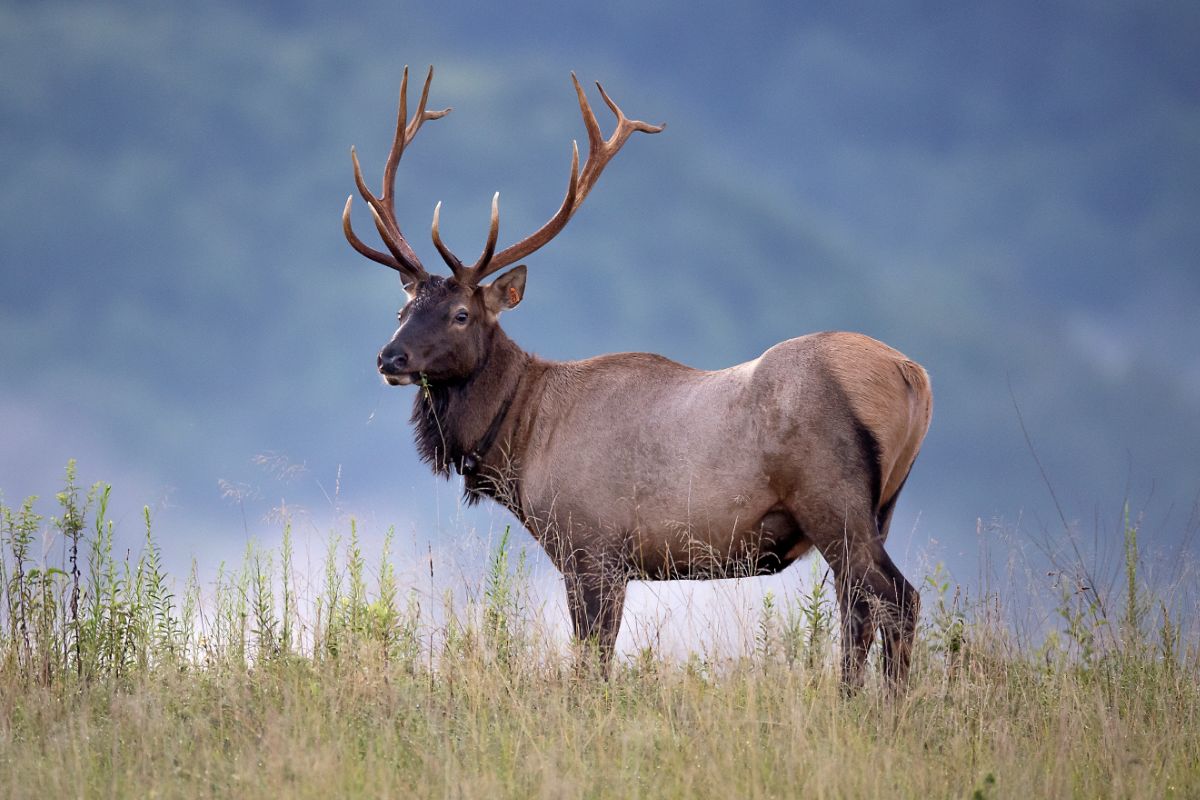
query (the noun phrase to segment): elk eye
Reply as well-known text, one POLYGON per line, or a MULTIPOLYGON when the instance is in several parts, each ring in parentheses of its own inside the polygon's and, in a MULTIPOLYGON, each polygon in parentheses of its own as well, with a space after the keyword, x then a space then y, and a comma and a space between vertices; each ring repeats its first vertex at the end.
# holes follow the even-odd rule
POLYGON ((465 324, 468 320, 469 316, 466 309, 459 309, 455 315, 454 315, 453 321, 459 324, 465 324))

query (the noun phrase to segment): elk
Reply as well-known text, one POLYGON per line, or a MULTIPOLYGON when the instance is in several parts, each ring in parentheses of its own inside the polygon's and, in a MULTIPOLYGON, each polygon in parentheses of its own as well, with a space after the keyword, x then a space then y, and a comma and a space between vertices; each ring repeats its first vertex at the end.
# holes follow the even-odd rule
POLYGON ((665 127, 628 118, 597 82, 601 97, 617 119, 615 131, 605 139, 583 89, 571 74, 588 139, 588 157, 580 169, 578 145, 574 145, 566 194, 556 213, 536 232, 498 252, 498 193, 492 199, 490 227, 481 256, 469 267, 446 246, 439 233, 440 202, 433 212, 432 240, 452 275, 429 274, 402 233, 394 212, 396 171, 400 160, 425 122, 441 118, 452 109, 426 110, 433 69, 429 69, 415 115, 407 119, 407 67, 401 85, 395 134, 378 196, 369 190, 352 147, 353 177, 387 252, 365 245, 351 227, 352 194, 342 213, 343 233, 357 253, 397 271, 407 297, 396 332, 378 354, 377 369, 390 386, 419 385, 411 417, 419 456, 440 476, 461 473, 468 504, 489 496, 512 512, 542 546, 563 576, 575 637, 592 643, 608 673, 629 580, 700 579, 772 574, 816 548, 832 569, 842 622, 842 681, 849 691, 862 685, 868 650, 880 630, 884 678, 894 688, 904 687, 908 673, 920 597, 883 549, 895 506, 930 422, 933 397, 926 371, 903 354, 863 334, 837 332, 814 333, 777 344, 753 360, 718 371, 703 371, 648 353, 617 353, 571 362, 548 361, 523 350, 500 328, 498 316, 522 302, 528 273, 524 264, 483 282, 551 242, 576 213, 608 164, 634 132, 657 134, 665 127))

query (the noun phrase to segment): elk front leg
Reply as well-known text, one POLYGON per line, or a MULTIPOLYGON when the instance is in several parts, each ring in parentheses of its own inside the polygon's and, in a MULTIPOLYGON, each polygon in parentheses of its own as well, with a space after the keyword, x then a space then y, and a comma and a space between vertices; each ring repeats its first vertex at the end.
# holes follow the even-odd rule
POLYGON ((574 569, 564 574, 568 607, 571 616, 575 637, 588 648, 596 648, 602 673, 607 676, 610 670, 615 644, 620 627, 627 582, 626 576, 600 569, 588 570, 574 569))

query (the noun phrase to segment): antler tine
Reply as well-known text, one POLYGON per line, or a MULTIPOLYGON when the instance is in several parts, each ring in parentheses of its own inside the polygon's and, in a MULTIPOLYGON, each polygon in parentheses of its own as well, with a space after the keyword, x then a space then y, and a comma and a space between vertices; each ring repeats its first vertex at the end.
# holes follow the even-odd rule
POLYGON ((580 206, 605 167, 634 132, 642 132, 652 134, 661 132, 665 127, 665 123, 661 125, 652 125, 640 120, 630 120, 604 90, 603 86, 597 81, 596 86, 606 104, 617 118, 617 126, 611 136, 605 141, 592 141, 592 126, 595 126, 596 139, 600 139, 600 133, 589 103, 579 84, 575 81, 585 121, 589 128, 589 154, 581 175, 582 189, 576 201, 576 206, 580 206))
POLYGON ((345 205, 342 217, 343 232, 347 240, 353 248, 362 255, 372 260, 390 267, 404 273, 405 269, 397 259, 390 255, 371 248, 361 241, 353 231, 350 218, 350 212, 353 200, 353 195, 349 195, 345 205))
POLYGON ((475 274, 488 265, 494 254, 498 238, 499 216, 498 205, 499 191, 494 193, 492 201, 489 233, 484 250, 472 269, 475 274))
POLYGON ((436 248, 457 279, 463 279, 468 275, 467 269, 461 261, 443 242, 440 236, 439 225, 441 200, 435 206, 432 225, 432 238, 436 248))
POLYGON ((597 82, 601 96, 617 118, 617 127, 609 138, 605 140, 585 93, 573 71, 571 76, 588 136, 588 157, 580 173, 578 166, 578 146, 574 145, 571 177, 566 199, 554 216, 535 233, 498 253, 472 276, 476 282, 502 268, 522 259, 543 246, 558 234, 579 208, 606 166, 634 132, 660 133, 666 125, 652 125, 642 121, 628 119, 617 105, 597 82))
POLYGON ((427 74, 417 112, 406 129, 406 145, 411 142, 422 125, 426 121, 440 119, 452 111, 451 107, 434 111, 426 111, 429 90, 433 75, 433 68, 431 64, 427 74))
POLYGON ((365 245, 353 232, 349 218, 350 202, 343 213, 343 231, 352 247, 362 255, 398 270, 414 279, 424 279, 428 274, 403 235, 395 217, 395 178, 399 162, 405 150, 425 121, 444 117, 452 109, 448 108, 438 111, 427 111, 426 106, 434 69, 431 65, 425 81, 418 109, 411 121, 407 121, 407 96, 408 68, 405 67, 401 85, 395 135, 385 165, 381 195, 377 198, 367 187, 355 149, 351 148, 355 184, 368 206, 380 236, 391 253, 391 257, 365 245))
POLYGON ((366 201, 378 232, 388 249, 403 268, 419 278, 427 274, 415 253, 403 237, 394 218, 394 213, 384 208, 381 201, 372 194, 366 185, 356 153, 356 149, 352 146, 351 153, 356 186, 366 201))
POLYGON ((600 127, 584 91, 574 72, 572 72, 571 77, 577 96, 589 141, 589 164, 591 160, 591 154, 598 151, 602 148, 604 141, 600 127))
POLYGON ((578 206, 578 192, 580 177, 578 143, 573 141, 573 150, 568 187, 562 203, 554 215, 535 233, 499 252, 481 266, 473 277, 476 283, 508 265, 512 264, 544 246, 559 233, 569 220, 578 206))
POLYGON ((492 201, 489 233, 483 252, 472 267, 466 267, 458 257, 445 245, 440 236, 440 200, 435 207, 432 229, 432 236, 435 246, 457 279, 468 285, 475 285, 482 274, 491 274, 482 271, 492 259, 498 238, 499 217, 498 204, 499 192, 495 192, 492 201))
POLYGON ((394 215, 394 192, 395 176, 408 139, 406 134, 408 66, 404 67, 399 99, 395 135, 385 165, 381 190, 381 201, 385 208, 394 215))
MULTIPOLYGON (((638 131, 651 134, 658 133, 665 129, 666 123, 655 125, 639 120, 629 120, 618 106, 606 92, 598 80, 596 86, 605 102, 617 118, 619 128, 625 127, 629 128, 629 132, 638 131)), ((610 142, 617 137, 615 132, 614 136, 610 138, 610 142)))
POLYGON ((448 107, 437 111, 426 111, 429 91, 433 75, 432 64, 427 73, 417 111, 409 121, 407 117, 407 97, 408 67, 405 66, 402 80, 394 141, 385 166, 381 199, 385 207, 394 214, 394 187, 397 168, 405 150, 426 120, 441 119, 453 109, 448 107))

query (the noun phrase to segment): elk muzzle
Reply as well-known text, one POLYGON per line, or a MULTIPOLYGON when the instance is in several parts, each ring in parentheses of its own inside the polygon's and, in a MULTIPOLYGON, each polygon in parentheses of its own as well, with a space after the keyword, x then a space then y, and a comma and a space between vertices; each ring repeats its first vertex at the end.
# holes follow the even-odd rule
POLYGON ((378 370, 388 384, 394 386, 415 383, 418 375, 409 369, 410 356, 407 350, 395 347, 391 342, 380 351, 377 360, 377 366, 378 370))

